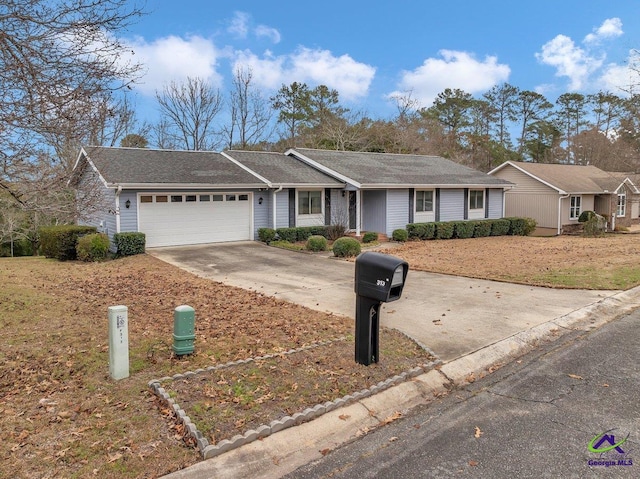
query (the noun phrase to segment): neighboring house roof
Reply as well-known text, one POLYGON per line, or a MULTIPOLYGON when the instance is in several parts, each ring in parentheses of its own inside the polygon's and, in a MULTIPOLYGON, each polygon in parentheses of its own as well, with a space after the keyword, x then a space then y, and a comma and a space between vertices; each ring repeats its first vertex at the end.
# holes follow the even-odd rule
POLYGON ((345 182, 361 188, 425 187, 467 187, 472 186, 485 187, 489 186, 504 187, 513 186, 510 182, 486 174, 441 157, 420 155, 338 151, 296 148, 288 150, 285 154, 293 156, 345 182))
POLYGON ((306 186, 327 187, 331 188, 344 187, 344 183, 300 161, 293 157, 274 152, 228 150, 222 153, 248 168, 265 179, 273 186, 293 187, 302 185, 306 186))
MULTIPOLYGON (((87 160, 103 179, 106 185, 111 187, 116 186, 145 188, 154 187, 202 187, 206 186, 235 187, 267 187, 264 181, 221 154, 214 152, 140 149, 132 148, 83 147, 87 160)), ((77 162, 82 161, 82 152, 77 162)))
POLYGON ((550 164, 507 161, 488 173, 490 175, 508 166, 515 168, 563 194, 589 194, 612 193, 616 191, 625 180, 627 175, 603 171, 595 166, 585 165, 550 164))

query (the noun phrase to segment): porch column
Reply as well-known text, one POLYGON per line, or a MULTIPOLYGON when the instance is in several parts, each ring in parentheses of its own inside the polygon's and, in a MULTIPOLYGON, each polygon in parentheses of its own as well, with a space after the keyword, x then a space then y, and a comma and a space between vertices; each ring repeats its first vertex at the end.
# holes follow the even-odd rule
POLYGON ((361 190, 357 188, 356 193, 356 236, 359 237, 361 236, 361 190))

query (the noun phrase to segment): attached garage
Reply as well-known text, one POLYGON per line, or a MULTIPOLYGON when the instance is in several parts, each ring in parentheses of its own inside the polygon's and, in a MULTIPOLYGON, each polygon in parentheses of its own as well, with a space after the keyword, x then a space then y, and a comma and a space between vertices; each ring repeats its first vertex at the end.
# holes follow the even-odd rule
POLYGON ((252 228, 252 192, 189 192, 187 193, 148 193, 138 195, 139 231, 145 232, 147 247, 153 247, 249 240, 253 239, 252 228))

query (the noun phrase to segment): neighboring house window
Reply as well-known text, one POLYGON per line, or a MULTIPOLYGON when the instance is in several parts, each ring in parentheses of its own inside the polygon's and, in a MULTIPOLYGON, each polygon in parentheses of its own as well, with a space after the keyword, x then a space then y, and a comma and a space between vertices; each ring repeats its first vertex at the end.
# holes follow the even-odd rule
POLYGON ((416 191, 416 212, 433 212, 433 193, 432 189, 427 191, 416 191))
POLYGON ((571 196, 570 199, 570 219, 578 219, 580 215, 581 211, 581 196, 571 196))
POLYGON ((484 190, 469 190, 469 209, 471 210, 484 209, 484 190))
POLYGON ((321 214, 322 212, 321 191, 298 191, 298 215, 321 214))
POLYGON ((620 193, 622 194, 618 194, 617 209, 617 215, 618 217, 622 217, 626 216, 626 193, 620 193))

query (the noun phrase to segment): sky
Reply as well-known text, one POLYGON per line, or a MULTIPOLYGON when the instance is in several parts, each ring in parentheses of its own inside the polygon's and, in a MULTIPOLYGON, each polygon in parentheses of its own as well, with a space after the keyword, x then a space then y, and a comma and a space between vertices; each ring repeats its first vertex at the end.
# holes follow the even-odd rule
POLYGON ((203 77, 224 94, 229 93, 234 71, 239 67, 251 69, 255 86, 270 97, 284 84, 303 82, 312 88, 322 84, 338 91, 342 105, 373 118, 392 118, 398 111, 393 96, 410 96, 421 107, 429 107, 438 93, 447 88, 459 88, 478 97, 495 85, 506 82, 525 90, 537 91, 553 102, 563 93, 572 92, 587 94, 603 90, 618 94, 633 81, 639 82, 640 74, 629 69, 632 50, 640 50, 640 0, 441 0, 368 0, 324 0, 320 2, 249 0, 147 0, 146 9, 149 13, 123 33, 122 40, 144 66, 144 75, 134 89, 135 105, 149 121, 157 121, 154 93, 171 81, 182 81, 189 77, 203 77))

